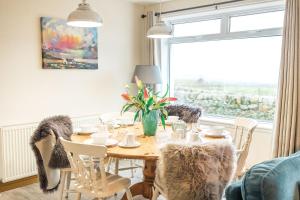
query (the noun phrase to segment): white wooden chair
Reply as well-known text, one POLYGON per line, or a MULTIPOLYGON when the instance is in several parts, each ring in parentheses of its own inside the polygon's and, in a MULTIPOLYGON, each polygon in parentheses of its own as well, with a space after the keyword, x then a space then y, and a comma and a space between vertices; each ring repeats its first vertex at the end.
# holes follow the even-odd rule
POLYGON ((249 150, 251 144, 252 138, 253 133, 257 125, 257 121, 252 119, 244 118, 236 118, 235 123, 234 133, 233 137, 233 141, 236 146, 237 150, 237 158, 238 158, 237 162, 237 166, 235 178, 237 178, 241 177, 244 173, 244 169, 249 150))
MULTIPOLYGON (((135 113, 133 112, 126 112, 121 115, 121 113, 119 112, 113 112, 109 113, 105 113, 100 116, 100 121, 105 124, 106 123, 116 120, 124 120, 124 119, 128 122, 134 122, 134 117, 135 113)), ((134 160, 130 160, 130 166, 128 167, 120 168, 119 165, 120 159, 118 158, 109 157, 107 166, 107 170, 109 173, 112 164, 113 162, 115 163, 114 172, 117 176, 119 173, 119 171, 131 170, 131 177, 135 176, 134 175, 134 169, 143 167, 139 165, 134 162, 134 160)))
POLYGON ((105 172, 104 165, 104 158, 106 157, 107 147, 100 145, 92 145, 77 143, 70 142, 60 138, 62 145, 63 143, 64 148, 68 155, 72 170, 75 176, 75 189, 78 193, 77 200, 81 199, 81 194, 85 194, 93 198, 104 199, 115 195, 115 194, 124 190, 126 191, 126 195, 128 200, 132 200, 132 196, 129 187, 131 183, 130 179, 121 177, 117 175, 113 175, 105 172), (95 169, 95 163, 93 158, 97 158, 99 162, 99 168, 95 169))

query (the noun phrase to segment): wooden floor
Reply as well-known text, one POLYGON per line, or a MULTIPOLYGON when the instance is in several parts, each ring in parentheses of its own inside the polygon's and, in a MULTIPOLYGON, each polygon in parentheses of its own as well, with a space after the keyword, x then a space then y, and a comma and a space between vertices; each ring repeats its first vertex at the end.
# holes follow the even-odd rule
MULTIPOLYGON (((54 200, 58 199, 58 193, 56 192, 49 194, 44 194, 40 189, 38 183, 34 183, 29 185, 4 192, 0 193, 0 200, 54 200)), ((132 184, 133 184, 142 180, 142 170, 140 169, 136 169, 134 174, 135 174, 134 178, 131 178, 131 180, 132 184)), ((123 171, 119 173, 121 174, 119 175, 130 178, 131 174, 130 176, 130 171, 123 171)), ((124 193, 119 193, 117 197, 113 197, 106 200, 120 200, 124 193)), ((68 199, 71 200, 75 199, 75 194, 70 194, 68 199)), ((146 199, 140 196, 138 196, 133 199, 135 200, 144 200, 146 199)), ((83 195, 82 196, 81 200, 93 200, 83 195)), ((165 198, 160 197, 160 200, 162 200, 165 198)))

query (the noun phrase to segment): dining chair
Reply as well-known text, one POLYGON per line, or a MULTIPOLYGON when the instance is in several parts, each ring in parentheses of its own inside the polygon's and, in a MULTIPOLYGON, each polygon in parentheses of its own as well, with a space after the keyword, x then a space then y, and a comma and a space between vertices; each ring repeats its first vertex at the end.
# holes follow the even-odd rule
POLYGON ((235 172, 236 160, 236 154, 234 146, 230 141, 223 141, 221 142, 211 142, 199 144, 168 144, 161 148, 161 155, 158 162, 154 184, 154 188, 152 200, 157 200, 160 194, 161 195, 168 200, 197 200, 202 199, 219 200, 221 199, 225 188, 232 178, 235 172))
POLYGON ((93 145, 78 143, 71 142, 60 138, 62 144, 65 150, 68 154, 69 161, 75 177, 75 189, 78 193, 77 200, 80 200, 82 194, 86 194, 88 196, 102 200, 115 195, 117 193, 125 190, 126 194, 128 200, 132 200, 132 196, 129 187, 131 183, 130 179, 110 174, 105 172, 104 161, 107 152, 107 148, 102 145, 93 145), (93 158, 97 158, 97 167, 95 167, 95 163, 93 158))
POLYGON ((187 123, 197 123, 202 113, 202 112, 201 108, 193 106, 180 104, 173 104, 166 107, 166 109, 167 111, 169 116, 178 116, 179 118, 180 119, 187 123))
MULTIPOLYGON (((134 123, 134 119, 135 113, 133 112, 126 112, 121 115, 121 113, 119 112, 111 112, 109 113, 105 113, 100 116, 100 121, 105 124, 112 121, 116 120, 120 120, 121 121, 125 119, 125 121, 134 123)), ((120 160, 119 158, 109 157, 108 160, 107 166, 107 170, 109 173, 112 163, 116 164, 115 165, 114 168, 114 172, 117 176, 118 175, 120 170, 121 171, 131 170, 131 177, 135 176, 134 175, 134 169, 141 168, 143 167, 141 166, 134 161, 136 160, 129 160, 130 164, 130 166, 128 167, 124 167, 120 168, 119 166, 120 164, 120 160)))
POLYGON ((252 136, 255 129, 257 125, 258 124, 256 120, 251 119, 247 118, 242 118, 238 117, 235 121, 234 126, 234 130, 233 141, 236 146, 237 150, 238 161, 237 162, 237 168, 235 178, 240 178, 244 173, 244 169, 246 161, 249 151, 252 140, 252 136))

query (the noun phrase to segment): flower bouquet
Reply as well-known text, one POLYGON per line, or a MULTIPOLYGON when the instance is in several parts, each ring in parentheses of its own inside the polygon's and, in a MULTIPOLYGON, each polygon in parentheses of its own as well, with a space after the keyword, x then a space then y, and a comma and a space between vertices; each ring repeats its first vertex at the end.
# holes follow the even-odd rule
POLYGON ((137 96, 130 95, 127 87, 127 91, 121 95, 126 102, 126 104, 122 108, 121 114, 132 109, 135 111, 134 121, 136 121, 141 114, 143 127, 144 135, 151 136, 155 135, 157 129, 158 119, 160 119, 163 127, 165 128, 165 121, 168 115, 168 113, 165 108, 165 106, 169 105, 171 101, 176 101, 177 99, 173 97, 167 97, 168 93, 168 88, 164 95, 160 97, 158 93, 153 92, 153 90, 145 86, 142 81, 135 77, 136 84, 138 89, 137 96))

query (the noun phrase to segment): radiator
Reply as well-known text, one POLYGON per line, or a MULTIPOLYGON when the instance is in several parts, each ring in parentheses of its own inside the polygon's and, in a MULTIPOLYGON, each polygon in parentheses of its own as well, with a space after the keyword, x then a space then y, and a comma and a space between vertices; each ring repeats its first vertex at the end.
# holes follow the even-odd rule
MULTIPOLYGON (((0 127, 0 180, 3 182, 7 182, 31 176, 37 174, 35 157, 31 148, 30 144, 30 139, 32 135, 38 124, 39 123, 30 123, 32 124, 19 125, 0 127)), ((99 116, 89 116, 87 117, 80 117, 72 119, 73 127, 77 128, 84 124, 95 125, 99 123, 99 116)))

